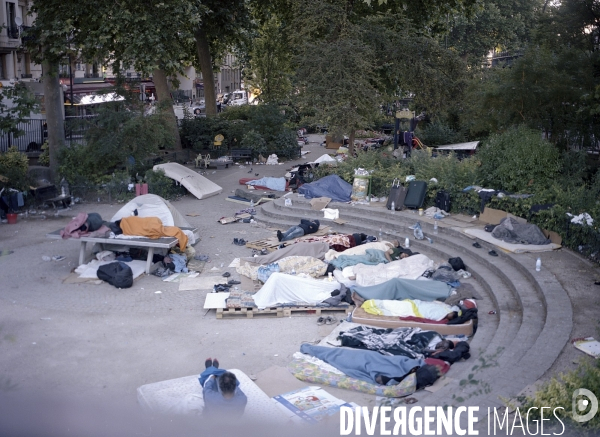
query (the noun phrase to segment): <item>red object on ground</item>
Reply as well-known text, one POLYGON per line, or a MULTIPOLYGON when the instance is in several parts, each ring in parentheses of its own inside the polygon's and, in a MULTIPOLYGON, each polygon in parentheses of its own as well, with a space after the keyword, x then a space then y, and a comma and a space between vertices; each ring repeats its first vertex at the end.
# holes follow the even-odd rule
POLYGON ((15 224, 17 223, 17 219, 18 215, 13 213, 10 213, 6 214, 8 224, 15 224))

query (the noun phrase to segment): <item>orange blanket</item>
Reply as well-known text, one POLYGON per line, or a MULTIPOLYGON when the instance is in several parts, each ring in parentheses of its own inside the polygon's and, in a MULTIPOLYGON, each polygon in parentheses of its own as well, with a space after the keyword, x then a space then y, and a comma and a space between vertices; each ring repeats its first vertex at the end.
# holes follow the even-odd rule
POLYGON ((144 217, 133 216, 129 217, 126 217, 121 220, 120 225, 124 235, 142 236, 154 239, 166 236, 175 237, 178 239, 181 250, 185 249, 187 245, 188 239, 184 232, 180 228, 173 226, 164 226, 158 217, 144 217))

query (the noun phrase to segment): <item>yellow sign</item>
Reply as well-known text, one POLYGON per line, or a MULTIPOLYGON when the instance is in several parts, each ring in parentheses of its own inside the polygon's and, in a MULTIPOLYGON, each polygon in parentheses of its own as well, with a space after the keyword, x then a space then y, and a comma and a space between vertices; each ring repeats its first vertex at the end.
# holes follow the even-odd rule
POLYGON ((214 146, 219 146, 221 145, 223 140, 224 140, 224 136, 221 134, 219 134, 215 136, 214 146))
POLYGON ((401 111, 397 111, 396 114, 396 118, 401 119, 410 119, 414 117, 414 113, 411 111, 407 110, 403 110, 401 111))

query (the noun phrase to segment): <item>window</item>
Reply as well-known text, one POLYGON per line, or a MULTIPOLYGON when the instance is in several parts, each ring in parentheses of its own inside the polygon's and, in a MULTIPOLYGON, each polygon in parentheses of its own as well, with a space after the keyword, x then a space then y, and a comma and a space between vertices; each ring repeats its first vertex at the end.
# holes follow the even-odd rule
POLYGON ((15 20, 16 14, 15 3, 7 2, 6 5, 7 29, 7 33, 10 38, 17 39, 19 36, 18 29, 15 20))

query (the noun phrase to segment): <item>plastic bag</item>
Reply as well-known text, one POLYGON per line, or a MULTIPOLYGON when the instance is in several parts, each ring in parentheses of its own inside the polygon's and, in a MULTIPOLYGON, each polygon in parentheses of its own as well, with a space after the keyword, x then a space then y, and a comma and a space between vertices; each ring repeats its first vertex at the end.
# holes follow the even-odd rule
POLYGON ((409 229, 413 229, 414 237, 418 240, 423 240, 424 238, 424 236, 423 231, 422 231, 420 222, 418 222, 414 225, 409 227, 409 229))
POLYGON ((266 282, 272 273, 281 271, 280 270, 279 265, 276 263, 272 263, 265 266, 259 266, 257 273, 257 279, 262 282, 266 282))

